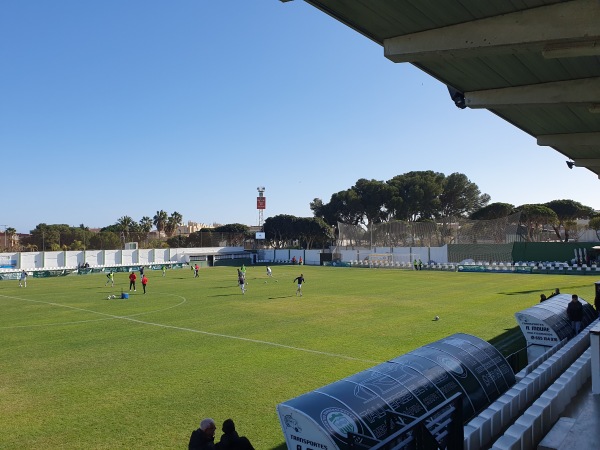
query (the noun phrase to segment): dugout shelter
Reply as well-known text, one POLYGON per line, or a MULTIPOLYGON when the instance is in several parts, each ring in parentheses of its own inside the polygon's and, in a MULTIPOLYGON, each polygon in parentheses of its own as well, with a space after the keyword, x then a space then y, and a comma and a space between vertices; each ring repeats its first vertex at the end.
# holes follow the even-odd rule
POLYGON ((343 450, 352 448, 348 439, 352 434, 360 440, 376 445, 390 438, 395 431, 418 420, 458 394, 460 415, 455 421, 460 427, 498 398, 515 383, 515 376, 512 369, 500 352, 490 344, 472 335, 458 333, 419 348, 413 351, 351 376, 279 404, 277 410, 288 448, 343 450))
MULTIPOLYGON (((526 339, 528 361, 531 362, 565 339, 570 339, 574 337, 571 325, 566 312, 568 304, 571 300, 571 294, 558 294, 542 302, 515 314, 517 322, 526 339)), ((582 331, 598 317, 591 304, 579 297, 579 301, 583 306, 582 331)))

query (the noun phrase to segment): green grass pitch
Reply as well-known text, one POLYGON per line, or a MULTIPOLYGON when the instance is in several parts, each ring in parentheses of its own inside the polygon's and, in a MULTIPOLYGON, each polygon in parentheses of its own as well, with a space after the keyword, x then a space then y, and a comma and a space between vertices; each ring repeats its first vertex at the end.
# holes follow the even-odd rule
POLYGON ((143 295, 140 283, 128 300, 106 298, 128 288, 127 273, 115 274, 115 288, 106 287, 103 274, 40 279, 29 277, 27 288, 19 288, 17 281, 0 281, 0 448, 129 449, 187 448, 190 433, 204 416, 216 419, 219 439, 222 420, 233 418, 240 434, 248 436, 256 449, 286 448, 276 412, 277 404, 457 332, 465 332, 489 341, 516 327, 514 313, 538 303, 540 293, 548 294, 558 286, 563 293, 576 293, 591 303, 594 296, 594 278, 583 276, 458 273, 321 267, 273 266, 273 279, 267 278, 264 266, 247 268, 248 291, 243 296, 237 284, 236 267, 203 268, 196 280, 189 269, 169 270, 164 279, 160 271, 148 271, 148 293, 143 295), (303 297, 296 297, 294 278, 304 272, 303 297))

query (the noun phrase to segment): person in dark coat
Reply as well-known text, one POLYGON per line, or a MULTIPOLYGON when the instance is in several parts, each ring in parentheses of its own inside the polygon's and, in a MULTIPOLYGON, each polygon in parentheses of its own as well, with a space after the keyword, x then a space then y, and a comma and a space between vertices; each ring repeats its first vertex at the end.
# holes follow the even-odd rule
POLYGON ((573 293, 572 298, 567 307, 567 313, 568 317, 571 323, 572 328, 576 336, 580 332, 582 323, 583 315, 583 306, 580 302, 577 295, 573 293))
POLYGON ((207 418, 202 420, 198 429, 193 431, 190 437, 189 446, 188 445, 189 450, 210 450, 215 449, 214 440, 215 433, 216 427, 214 420, 210 418, 207 418))
POLYGON ((224 434, 221 437, 220 442, 214 447, 219 450, 254 450, 254 448, 251 444, 249 440, 244 436, 239 436, 235 429, 235 425, 232 419, 228 419, 223 422, 222 430, 224 434))

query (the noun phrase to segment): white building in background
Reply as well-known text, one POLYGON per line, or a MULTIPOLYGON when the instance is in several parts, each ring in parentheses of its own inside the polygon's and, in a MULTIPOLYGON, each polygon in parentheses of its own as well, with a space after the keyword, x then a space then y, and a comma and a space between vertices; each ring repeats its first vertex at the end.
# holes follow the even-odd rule
POLYGON ((188 220, 187 225, 180 225, 177 229, 176 233, 178 234, 187 235, 196 232, 200 231, 202 229, 213 228, 213 226, 208 224, 193 222, 194 221, 189 221, 188 220))

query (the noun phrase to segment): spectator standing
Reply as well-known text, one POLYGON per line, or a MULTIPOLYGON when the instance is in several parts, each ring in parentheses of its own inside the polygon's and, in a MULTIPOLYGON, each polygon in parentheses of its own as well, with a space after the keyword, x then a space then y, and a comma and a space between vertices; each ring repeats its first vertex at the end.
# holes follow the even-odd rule
POLYGON ((573 293, 572 298, 567 307, 567 314, 571 324, 574 334, 577 335, 581 330, 581 324, 583 316, 583 306, 580 302, 577 295, 573 293))
POLYGON ((235 425, 232 419, 228 419, 223 422, 222 430, 224 434, 221 437, 220 442, 216 444, 215 448, 219 450, 254 450, 254 448, 247 437, 243 436, 239 436, 235 428, 235 425))
POLYGON ((190 450, 204 450, 215 449, 214 440, 215 433, 216 427, 214 420, 210 418, 206 418, 201 421, 200 427, 192 432, 189 443, 188 448, 190 450))

